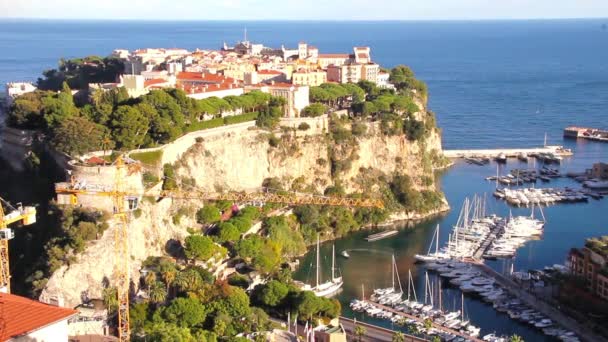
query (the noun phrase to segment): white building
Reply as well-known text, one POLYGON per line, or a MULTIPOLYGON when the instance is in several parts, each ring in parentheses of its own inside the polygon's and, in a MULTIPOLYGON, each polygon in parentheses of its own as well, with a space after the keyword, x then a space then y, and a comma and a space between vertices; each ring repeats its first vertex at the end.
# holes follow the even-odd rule
POLYGON ((68 342, 68 320, 77 314, 77 311, 70 309, 58 307, 46 304, 26 298, 10 294, 0 293, 0 316, 2 319, 2 329, 0 329, 0 340, 4 341, 19 342, 29 342, 33 341, 42 342, 68 342))
POLYGON ((14 99, 17 97, 26 93, 32 92, 37 89, 32 83, 26 82, 12 82, 6 84, 6 94, 7 106, 12 105, 14 99))

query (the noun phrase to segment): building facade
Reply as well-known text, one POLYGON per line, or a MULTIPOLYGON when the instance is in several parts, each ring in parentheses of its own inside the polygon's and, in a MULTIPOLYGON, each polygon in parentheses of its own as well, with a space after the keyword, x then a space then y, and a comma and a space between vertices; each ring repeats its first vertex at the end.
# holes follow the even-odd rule
POLYGON ((327 82, 327 72, 322 70, 316 71, 311 71, 301 70, 293 73, 292 76, 292 83, 295 85, 318 86, 322 84, 327 82))
POLYGON ((602 251, 593 247, 588 240, 586 246, 580 249, 573 248, 569 254, 569 267, 571 274, 584 278, 587 282, 589 290, 596 295, 604 300, 608 300, 608 253, 602 251))

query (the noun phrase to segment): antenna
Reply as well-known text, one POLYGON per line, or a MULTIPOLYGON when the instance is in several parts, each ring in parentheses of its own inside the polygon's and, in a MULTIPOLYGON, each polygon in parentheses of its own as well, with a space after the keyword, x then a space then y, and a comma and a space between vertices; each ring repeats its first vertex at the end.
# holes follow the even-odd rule
POLYGON ((244 31, 244 42, 247 42, 247 29, 245 26, 244 31))

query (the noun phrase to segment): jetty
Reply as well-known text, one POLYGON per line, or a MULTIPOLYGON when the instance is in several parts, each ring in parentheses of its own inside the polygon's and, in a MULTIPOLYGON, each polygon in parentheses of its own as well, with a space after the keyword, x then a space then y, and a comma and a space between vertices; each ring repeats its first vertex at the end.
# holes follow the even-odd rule
POLYGON ((443 155, 448 158, 463 158, 480 157, 495 158, 501 155, 514 158, 520 155, 554 154, 560 156, 568 156, 572 155, 572 152, 562 146, 543 146, 545 147, 529 148, 510 148, 488 149, 475 149, 453 150, 444 150, 443 155))
POLYGON ((604 130, 595 128, 581 127, 573 126, 569 126, 564 129, 564 138, 572 138, 576 139, 579 138, 596 141, 604 142, 608 142, 608 130, 604 130))

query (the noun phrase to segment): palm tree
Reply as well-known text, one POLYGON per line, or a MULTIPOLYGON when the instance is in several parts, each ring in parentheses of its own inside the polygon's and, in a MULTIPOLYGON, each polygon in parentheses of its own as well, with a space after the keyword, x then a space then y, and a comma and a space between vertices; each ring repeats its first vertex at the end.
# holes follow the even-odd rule
POLYGON ((167 293, 165 287, 162 283, 157 281, 149 286, 148 294, 150 299, 153 303, 157 304, 161 303, 165 301, 167 297, 167 293))
POLYGON ((147 289, 150 290, 150 286, 155 283, 156 283, 157 279, 156 278, 156 273, 154 272, 149 272, 145 275, 144 279, 144 283, 147 289))
POLYGON ((103 290, 103 298, 104 304, 108 311, 109 312, 114 312, 118 307, 118 299, 117 288, 115 287, 108 287, 103 290))
POLYGON ((392 337, 392 342, 403 342, 405 341, 405 337, 403 333, 401 332, 396 332, 392 337))
POLYGON ((428 318, 424 320, 424 327, 427 333, 429 332, 432 327, 432 320, 428 318))
POLYGON ((357 325, 355 328, 355 334, 357 337, 357 341, 361 342, 363 338, 366 334, 366 328, 360 325, 357 325))
POLYGON ((515 335, 510 336, 509 338, 509 342, 524 342, 523 338, 520 336, 515 334, 515 335))
POLYGON ((435 334, 431 340, 431 342, 441 342, 441 338, 438 336, 436 335, 435 334))
POLYGON ((416 335, 420 334, 420 332, 417 325, 413 323, 409 325, 408 326, 408 330, 411 334, 416 335))
POLYGON ((175 280, 176 276, 176 270, 171 268, 168 268, 161 270, 161 276, 166 286, 167 291, 168 293, 169 289, 173 284, 175 280))

